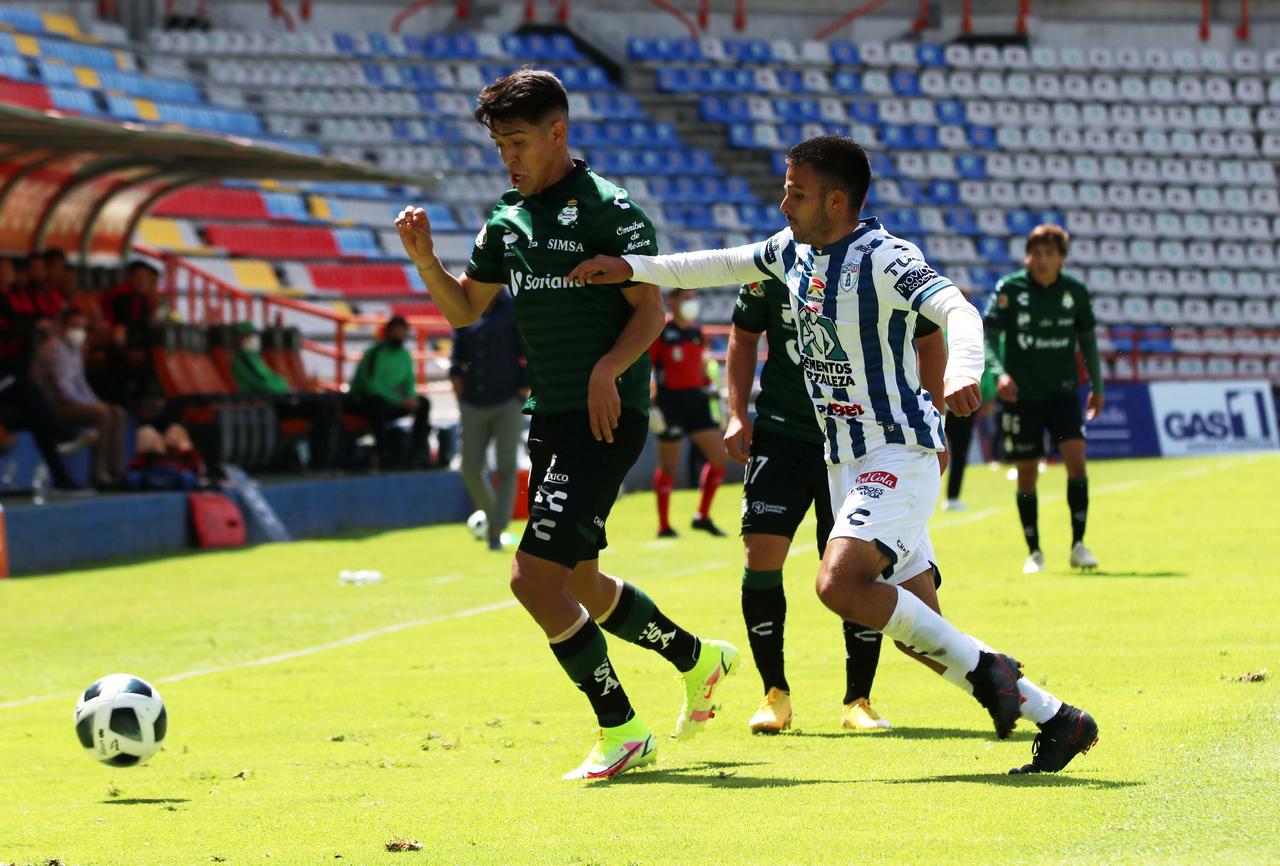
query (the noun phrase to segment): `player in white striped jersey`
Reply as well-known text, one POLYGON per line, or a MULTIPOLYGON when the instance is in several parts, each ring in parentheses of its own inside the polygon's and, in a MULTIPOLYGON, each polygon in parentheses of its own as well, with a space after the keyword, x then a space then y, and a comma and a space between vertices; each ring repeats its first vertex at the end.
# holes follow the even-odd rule
POLYGON ((971 694, 990 712, 999 738, 1009 737, 1020 715, 1040 725, 1031 763, 1013 772, 1054 772, 1097 742, 1097 725, 1088 714, 1063 702, 1021 676, 1020 663, 958 630, 940 615, 934 582, 936 568, 926 526, 940 490, 937 452, 946 450, 940 417, 921 388, 910 339, 920 313, 947 329, 949 353, 944 388, 947 408, 964 416, 980 406, 978 383, 984 363, 981 318, 954 285, 927 265, 917 247, 890 234, 874 219, 859 220, 871 177, 864 149, 845 136, 822 136, 801 142, 788 153, 785 192, 781 207, 789 228, 760 243, 735 248, 662 256, 597 257, 575 267, 568 279, 614 284, 628 279, 692 289, 748 282, 767 275, 784 281, 799 325, 802 365, 817 419, 826 437, 832 507, 838 514, 817 578, 818 595, 837 615, 878 629, 919 660, 971 694))

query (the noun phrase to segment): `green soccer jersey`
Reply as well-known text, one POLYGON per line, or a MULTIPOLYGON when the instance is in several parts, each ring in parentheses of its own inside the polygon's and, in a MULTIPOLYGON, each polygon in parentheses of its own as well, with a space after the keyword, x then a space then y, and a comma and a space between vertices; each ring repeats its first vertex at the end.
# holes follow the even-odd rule
MULTIPOLYGON (((644 212, 630 199, 626 191, 599 176, 579 160, 574 166, 563 179, 535 196, 523 196, 514 188, 502 196, 476 240, 466 274, 479 282, 505 284, 513 295, 518 329, 525 345, 528 377, 536 413, 554 413, 586 409, 590 374, 598 360, 611 350, 634 311, 621 290, 635 283, 612 285, 569 285, 564 277, 578 264, 596 255, 657 254, 656 232, 644 212)), ((650 368, 648 353, 644 353, 616 380, 622 406, 648 413, 650 368)))
MULTIPOLYGON (((732 317, 732 324, 746 331, 766 334, 768 353, 760 378, 760 392, 756 400, 755 427, 799 440, 819 444, 826 442, 815 413, 814 406, 800 363, 796 325, 786 285, 774 278, 741 286, 732 317)), ((938 330, 937 325, 921 316, 917 322, 915 337, 920 338, 938 330)))
POLYGON ((1017 384, 1019 398, 1042 399, 1076 393, 1079 386, 1079 374, 1076 359, 1077 342, 1083 336, 1091 336, 1096 325, 1088 290, 1079 280, 1062 273, 1054 284, 1047 287, 1036 284, 1024 268, 1001 279, 989 300, 984 318, 987 366, 996 377, 1007 372, 1017 384))

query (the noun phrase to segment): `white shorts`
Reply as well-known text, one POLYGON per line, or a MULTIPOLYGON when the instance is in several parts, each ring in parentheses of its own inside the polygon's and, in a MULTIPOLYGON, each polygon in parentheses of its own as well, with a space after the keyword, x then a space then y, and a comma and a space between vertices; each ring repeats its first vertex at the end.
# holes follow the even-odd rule
POLYGON ((927 527, 940 491, 940 471, 936 452, 903 446, 887 445, 877 448, 857 461, 828 467, 828 482, 833 512, 837 514, 829 539, 844 537, 876 542, 892 563, 879 579, 896 585, 927 570, 934 564, 935 558, 927 527))

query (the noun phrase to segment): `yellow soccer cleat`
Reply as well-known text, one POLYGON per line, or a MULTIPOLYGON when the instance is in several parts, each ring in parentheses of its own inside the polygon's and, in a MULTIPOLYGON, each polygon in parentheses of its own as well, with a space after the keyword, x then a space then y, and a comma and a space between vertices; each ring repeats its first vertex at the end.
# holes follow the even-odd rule
POLYGON ((633 717, 630 721, 616 727, 601 729, 597 743, 581 765, 563 776, 564 780, 584 779, 591 780, 611 778, 631 769, 653 763, 656 759, 656 741, 646 726, 637 718, 633 717))
POLYGON ((749 725, 752 733, 776 734, 791 727, 793 713, 789 693, 780 689, 771 687, 762 703, 750 720, 749 725))
POLYGON ((672 737, 679 740, 685 740, 699 733, 713 716, 719 705, 715 697, 716 690, 726 677, 736 669, 738 653, 737 648, 727 642, 703 640, 701 644, 701 651, 697 662, 692 670, 680 676, 685 690, 685 699, 672 737))
POLYGON ((866 698, 860 698, 855 701, 845 705, 841 719, 841 728, 868 733, 891 729, 891 725, 888 721, 880 717, 876 711, 872 708, 866 698))

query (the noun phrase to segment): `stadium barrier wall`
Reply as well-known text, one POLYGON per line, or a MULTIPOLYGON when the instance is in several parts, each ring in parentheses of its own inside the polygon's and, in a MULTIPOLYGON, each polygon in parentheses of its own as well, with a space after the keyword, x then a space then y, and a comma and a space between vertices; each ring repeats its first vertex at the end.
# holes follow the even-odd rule
MULTIPOLYGON (((194 549, 186 492, 130 494, 51 503, 47 505, 10 504, 4 509, 11 575, 35 574, 107 564, 122 558, 163 555, 194 549)), ((352 529, 386 530, 465 520, 471 506, 459 474, 442 471, 283 482, 258 488, 296 539, 329 536, 352 529)), ((261 543, 267 537, 234 491, 228 490, 245 512, 249 543, 261 543)))

